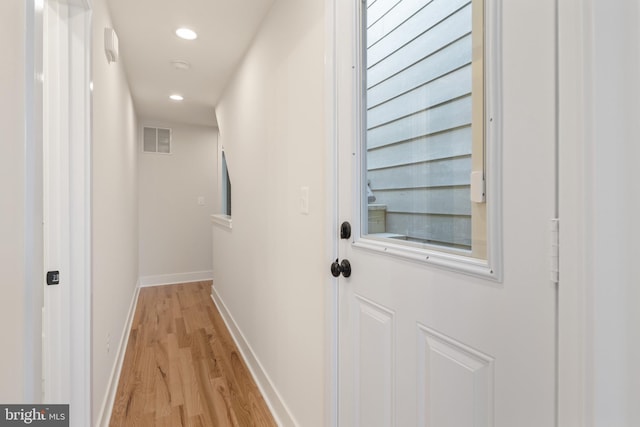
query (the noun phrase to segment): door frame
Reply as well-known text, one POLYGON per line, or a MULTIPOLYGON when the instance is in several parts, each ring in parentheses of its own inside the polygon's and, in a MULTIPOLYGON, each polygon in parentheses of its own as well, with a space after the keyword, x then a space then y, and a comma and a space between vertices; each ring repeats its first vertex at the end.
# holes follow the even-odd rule
POLYGON ((91 425, 92 387, 91 377, 92 287, 92 258, 91 219, 92 157, 91 96, 92 74, 91 70, 92 56, 92 5, 90 0, 74 0, 81 12, 70 20, 70 26, 77 36, 71 44, 71 103, 68 116, 82 118, 74 122, 71 131, 70 181, 71 213, 71 245, 70 258, 72 262, 70 275, 73 285, 70 302, 71 326, 70 355, 73 368, 71 374, 71 402, 77 408, 70 408, 70 418, 84 425, 91 425))
POLYGON ((627 159, 637 159, 638 149, 630 142, 639 135, 630 118, 640 115, 639 105, 628 102, 637 92, 638 84, 630 88, 617 70, 637 70, 640 64, 637 24, 640 19, 640 9, 630 1, 617 2, 615 7, 601 0, 558 0, 559 112, 559 158, 561 231, 560 236, 559 339, 559 401, 558 426, 598 426, 607 424, 607 420, 626 425, 637 423, 640 412, 633 405, 640 393, 637 364, 633 363, 639 351, 637 297, 640 293, 632 279, 634 272, 628 249, 640 237, 631 217, 638 212, 638 196, 632 192, 621 193, 616 186, 622 177, 636 176, 636 167, 627 159), (617 105, 625 114, 608 115, 607 109, 617 105), (615 354, 618 362, 616 367, 602 355, 615 354), (613 68, 612 75, 603 75, 603 68, 613 68), (617 371, 603 380, 602 372, 617 371), (617 44, 625 49, 608 49, 617 44))
POLYGON ((558 293, 558 426, 593 426, 589 408, 587 363, 591 353, 587 346, 588 336, 588 320, 586 280, 590 270, 586 264, 586 237, 583 233, 587 225, 586 211, 589 195, 586 180, 588 173, 581 165, 585 165, 588 154, 586 127, 586 113, 592 101, 587 90, 589 68, 588 59, 592 31, 590 27, 590 1, 570 0, 558 2, 558 118, 558 172, 559 180, 558 199, 560 219, 569 218, 575 224, 561 223, 559 263, 560 279, 558 293))
POLYGON ((338 121, 337 94, 336 44, 337 40, 336 15, 336 2, 341 0, 325 0, 325 42, 325 80, 325 168, 325 246, 327 269, 324 298, 325 313, 324 338, 325 358, 324 371, 324 412, 325 420, 324 425, 338 427, 339 392, 338 351, 339 333, 338 326, 339 300, 338 279, 328 274, 331 261, 338 258, 339 241, 338 234, 339 213, 338 208, 338 150, 337 125, 338 121))
POLYGON ((25 83, 25 137, 26 141, 25 158, 25 243, 25 314, 24 319, 25 337, 25 363, 25 387, 24 400, 32 402, 40 402, 42 398, 42 320, 43 296, 44 292, 42 274, 44 270, 43 261, 43 180, 42 145, 42 66, 42 45, 43 39, 42 8, 37 6, 35 1, 25 1, 25 8, 25 83))
MULTIPOLYGON (((40 165, 41 180, 46 183, 47 178, 42 171, 47 170, 42 155, 46 124, 43 88, 44 73, 42 61, 46 52, 41 39, 55 37, 64 48, 59 51, 60 59, 68 65, 69 87, 53 104, 60 107, 60 114, 69 122, 68 137, 68 151, 61 174, 68 175, 69 187, 65 190, 59 188, 53 189, 54 194, 63 191, 68 192, 68 209, 69 227, 65 232, 62 258, 67 260, 68 270, 63 272, 68 290, 55 306, 43 309, 42 330, 55 325, 63 335, 60 342, 49 341, 47 346, 42 348, 41 361, 56 361, 56 368, 67 366, 53 392, 64 400, 58 403, 69 403, 72 425, 91 425, 91 331, 92 327, 91 308, 91 255, 91 79, 92 9, 91 0, 45 0, 64 4, 71 12, 67 19, 59 20, 59 33, 45 34, 46 27, 43 21, 44 0, 35 0, 26 6, 33 9, 33 18, 27 21, 27 31, 29 36, 34 38, 33 49, 34 64, 26 64, 27 81, 33 81, 36 94, 30 102, 36 113, 28 115, 27 128, 34 129, 34 151, 27 154, 29 164, 40 165), (68 312, 68 324, 53 325, 54 318, 47 315, 56 310, 68 312)), ((38 191, 28 190, 31 197, 43 196, 43 186, 38 191)), ((39 286, 43 288, 45 271, 41 270, 39 286)), ((39 209, 46 222, 44 205, 39 209)), ((42 388, 44 403, 50 403, 42 388)), ((46 237, 42 236, 41 247, 46 243, 46 237)))
MULTIPOLYGON (((559 59, 557 72, 558 102, 558 178, 559 211, 561 222, 559 261, 560 278, 558 297, 558 361, 557 426, 578 426, 593 425, 596 421, 593 414, 594 398, 594 353, 599 350, 594 345, 594 323, 597 319, 593 307, 593 288, 609 285, 594 283, 592 258, 596 252, 607 249, 596 249, 592 234, 594 225, 590 210, 593 206, 592 177, 596 169, 592 161, 593 139, 592 110, 597 101, 593 92, 594 18, 594 5, 600 0, 557 0, 557 54, 559 59)), ((326 257, 327 265, 338 256, 338 235, 337 194, 338 184, 336 131, 337 127, 335 49, 336 38, 335 17, 335 0, 325 0, 325 58, 326 202, 326 257)), ((337 280, 327 274, 325 293, 325 411, 326 424, 336 426, 339 402, 338 393, 338 339, 337 280)))

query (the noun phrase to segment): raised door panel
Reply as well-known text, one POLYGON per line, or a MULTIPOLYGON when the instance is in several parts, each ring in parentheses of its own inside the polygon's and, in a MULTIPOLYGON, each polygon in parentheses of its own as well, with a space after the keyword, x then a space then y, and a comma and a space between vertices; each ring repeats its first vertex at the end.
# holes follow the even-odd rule
POLYGON ((353 341, 356 362, 355 367, 357 373, 354 377, 356 394, 356 426, 388 426, 394 424, 395 400, 395 388, 394 384, 395 372, 395 321, 393 311, 360 296, 356 296, 354 302, 356 307, 355 312, 354 324, 355 337, 353 341))
POLYGON ((449 426, 454 427, 488 427, 493 425, 493 403, 494 359, 457 341, 420 324, 418 330, 418 417, 420 426, 431 427, 449 426))

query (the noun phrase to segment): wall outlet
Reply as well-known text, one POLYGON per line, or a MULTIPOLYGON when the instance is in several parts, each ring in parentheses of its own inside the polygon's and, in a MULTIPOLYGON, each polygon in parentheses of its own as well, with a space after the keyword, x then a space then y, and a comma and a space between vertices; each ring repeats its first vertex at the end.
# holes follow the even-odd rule
POLYGON ((199 196, 197 200, 197 204, 200 206, 204 206, 205 204, 205 198, 203 196, 199 196))
POLYGON ((106 343, 106 348, 108 355, 110 352, 110 348, 111 334, 109 333, 107 334, 106 343))

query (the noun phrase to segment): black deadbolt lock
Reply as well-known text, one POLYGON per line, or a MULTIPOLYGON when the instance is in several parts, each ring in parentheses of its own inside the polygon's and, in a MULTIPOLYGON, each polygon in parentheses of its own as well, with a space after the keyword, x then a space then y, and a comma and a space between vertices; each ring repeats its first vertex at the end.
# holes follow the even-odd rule
POLYGON ((340 231, 340 238, 343 239, 349 239, 351 236, 351 226, 349 222, 346 221, 341 224, 340 231))

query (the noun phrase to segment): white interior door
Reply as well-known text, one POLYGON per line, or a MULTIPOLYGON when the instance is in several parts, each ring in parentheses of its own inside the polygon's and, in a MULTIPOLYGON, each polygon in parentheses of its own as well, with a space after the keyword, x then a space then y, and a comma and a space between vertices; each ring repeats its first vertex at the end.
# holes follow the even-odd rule
POLYGON ((552 273, 553 237, 551 227, 556 214, 556 164, 555 1, 544 0, 536 2, 487 0, 356 0, 336 2, 336 106, 338 150, 339 220, 352 224, 352 236, 339 242, 339 257, 350 262, 351 276, 339 278, 338 415, 341 426, 466 426, 535 427, 555 425, 556 397, 556 284, 552 273))

